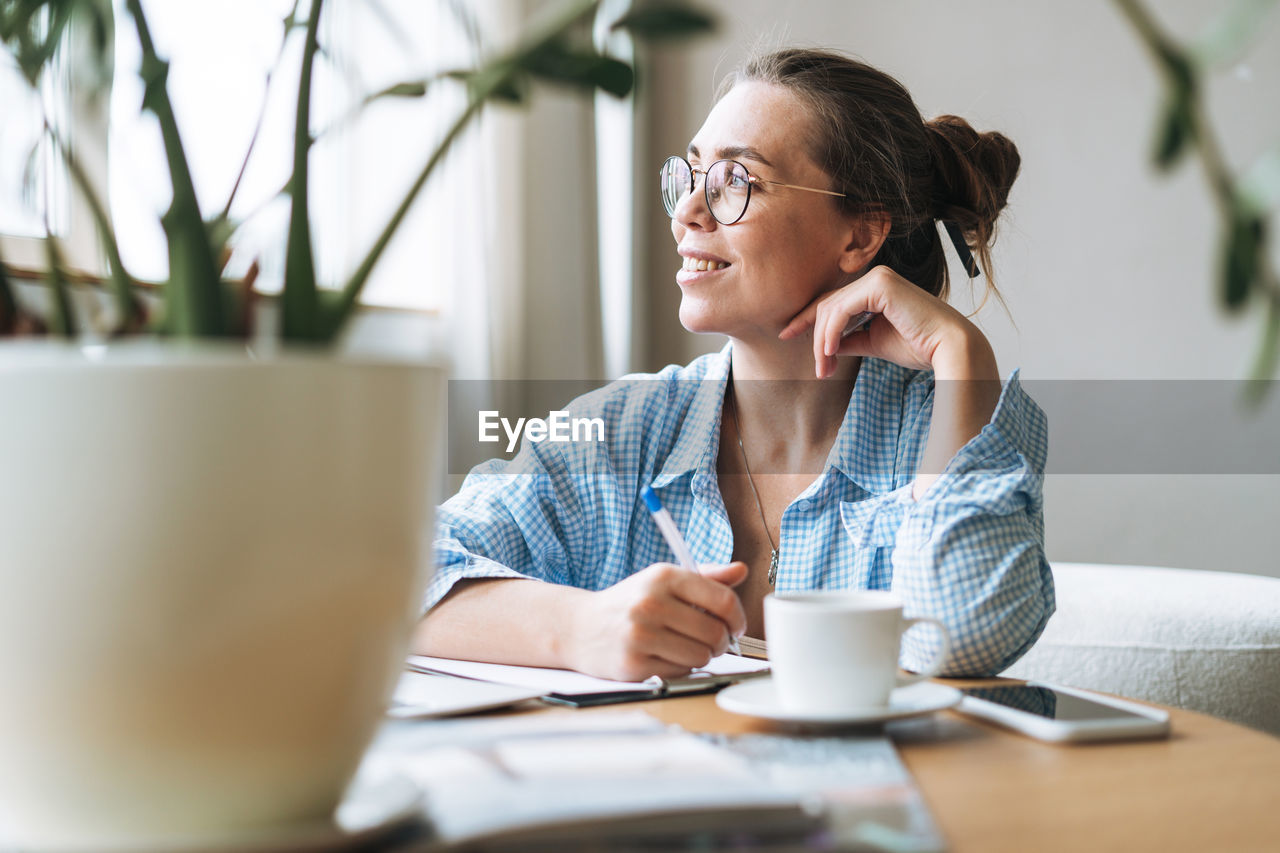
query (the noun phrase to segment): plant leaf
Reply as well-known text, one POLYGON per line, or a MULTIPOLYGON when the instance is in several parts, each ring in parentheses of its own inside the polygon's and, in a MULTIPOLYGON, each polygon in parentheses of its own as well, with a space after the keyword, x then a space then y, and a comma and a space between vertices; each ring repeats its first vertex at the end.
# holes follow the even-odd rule
POLYGON ((445 77, 458 80, 465 84, 470 100, 480 102, 494 100, 513 105, 520 105, 528 98, 528 81, 510 62, 488 65, 476 70, 461 70, 446 72, 445 77))
POLYGON ((13 334, 17 319, 17 303, 10 284, 7 270, 2 260, 0 260, 0 336, 13 334))
POLYGON ((1152 160, 1155 166, 1162 171, 1170 171, 1180 160, 1186 152, 1193 137, 1193 128, 1190 102, 1185 92, 1173 92, 1164 106, 1157 131, 1152 160))
POLYGON ((1267 15, 1277 0, 1235 0, 1219 13, 1191 44, 1191 52, 1197 61, 1208 66, 1225 66, 1238 61, 1252 39, 1257 36, 1267 15))
POLYGON ((166 87, 168 64, 157 53, 140 0, 126 0, 126 7, 134 21, 142 56, 139 74, 144 82, 143 106, 155 115, 161 131, 172 190, 170 205, 160 219, 167 241, 169 260, 169 280, 166 288, 165 331, 183 337, 214 337, 224 335, 222 295, 217 272, 217 258, 209 241, 177 121, 166 87))
POLYGON ((716 23, 713 17, 693 7, 678 2, 654 2, 641 4, 613 24, 611 30, 626 30, 639 39, 654 40, 665 40, 689 37, 713 31, 716 23))
POLYGON ((1223 249, 1222 297, 1223 303, 1228 310, 1237 311, 1245 305, 1264 260, 1265 226, 1264 219, 1236 205, 1223 249))
POLYGON ((1280 365, 1280 296, 1273 295, 1268 304, 1260 345, 1251 369, 1250 381, 1246 383, 1245 402, 1252 409, 1257 410, 1265 400, 1269 392, 1276 383, 1274 378, 1280 365))
POLYGON ((603 55, 593 50, 577 49, 560 40, 549 43, 525 57, 518 67, 541 79, 591 89, 597 88, 621 98, 630 92, 634 82, 634 73, 629 65, 617 59, 603 55))
POLYGON ((51 332, 73 340, 78 332, 75 313, 68 290, 68 284, 58 240, 53 234, 46 234, 43 243, 46 253, 46 282, 50 289, 51 312, 49 321, 51 332))
POLYGON ((407 81, 395 84, 367 96, 363 100, 363 104, 367 105, 383 98, 420 98, 425 96, 428 89, 429 81, 425 79, 413 81, 407 81))
POLYGON ((309 155, 312 144, 310 132, 311 98, 314 60, 319 48, 318 37, 322 0, 311 0, 299 79, 299 93, 295 116, 294 143, 291 176, 290 213, 287 237, 283 293, 280 300, 282 338, 292 341, 318 341, 323 335, 309 216, 309 155))
POLYGON ((1280 203, 1280 142, 1262 155, 1238 181, 1237 188, 1241 204, 1254 213, 1264 214, 1280 203))

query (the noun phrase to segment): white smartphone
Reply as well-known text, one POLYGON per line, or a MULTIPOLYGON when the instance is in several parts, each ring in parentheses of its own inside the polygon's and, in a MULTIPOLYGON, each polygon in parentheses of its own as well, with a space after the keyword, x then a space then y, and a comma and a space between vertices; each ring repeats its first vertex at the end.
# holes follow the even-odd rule
POLYGON ((1077 689, 1035 682, 1024 684, 962 689, 964 696, 957 710, 998 724, 1041 740, 1056 742, 1074 742, 1162 737, 1169 733, 1169 718, 1166 712, 1132 702, 1077 689))

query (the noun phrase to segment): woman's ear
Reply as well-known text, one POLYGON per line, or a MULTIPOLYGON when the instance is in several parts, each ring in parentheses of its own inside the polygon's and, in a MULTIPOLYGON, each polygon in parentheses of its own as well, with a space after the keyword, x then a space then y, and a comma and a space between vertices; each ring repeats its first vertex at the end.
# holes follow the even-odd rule
POLYGON ((869 211, 851 218, 848 234, 849 238, 839 260, 841 271, 852 274, 864 269, 878 253, 889 234, 891 227, 891 219, 888 213, 883 211, 869 211))

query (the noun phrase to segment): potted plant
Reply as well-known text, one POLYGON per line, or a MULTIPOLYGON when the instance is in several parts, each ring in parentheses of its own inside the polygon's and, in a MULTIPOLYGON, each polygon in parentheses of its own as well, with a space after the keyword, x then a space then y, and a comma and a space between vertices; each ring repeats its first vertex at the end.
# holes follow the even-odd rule
MULTIPOLYGON (((141 44, 145 107, 159 122, 173 193, 163 219, 170 277, 159 289, 160 311, 150 311, 121 257, 104 204, 55 129, 48 132, 96 220, 107 264, 106 288, 115 311, 107 345, 81 346, 56 238, 47 238, 49 313, 38 318, 20 305, 0 262, 0 335, 46 328, 66 342, 0 343, 0 439, 5 467, 0 486, 0 668, 7 686, 0 714, 0 827, 20 847, 150 846, 216 839, 250 828, 323 818, 332 812, 370 739, 398 673, 429 564, 434 453, 443 420, 442 370, 430 365, 361 363, 335 355, 331 344, 353 316, 362 289, 417 195, 464 128, 491 101, 522 102, 535 80, 624 95, 633 84, 633 68, 592 48, 586 29, 602 0, 571 0, 509 50, 431 80, 410 81, 375 94, 413 96, 435 85, 465 85, 467 105, 421 170, 364 260, 338 291, 318 287, 308 213, 311 86, 323 0, 296 7, 286 24, 303 30, 283 293, 278 304, 280 352, 266 356, 245 346, 253 333, 252 287, 223 280, 230 224, 225 214, 207 215, 198 203, 159 55, 140 0, 127 0, 127 21, 141 44)), ((113 27, 110 0, 0 0, 0 37, 28 81, 38 86, 68 26, 82 26, 101 50, 113 27)), ((707 29, 708 19, 678 3, 641 4, 615 24, 646 40, 707 29)))

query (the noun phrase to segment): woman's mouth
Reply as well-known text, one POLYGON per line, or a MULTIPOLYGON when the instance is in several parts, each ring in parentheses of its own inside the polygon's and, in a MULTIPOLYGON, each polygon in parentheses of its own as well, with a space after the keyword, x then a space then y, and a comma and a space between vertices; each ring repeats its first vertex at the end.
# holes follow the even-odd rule
POLYGON ((729 267, 730 263, 713 259, 688 255, 682 255, 682 265, 676 276, 676 282, 680 285, 691 285, 701 280, 715 275, 729 267))
POLYGON ((684 257, 683 260, 682 270, 686 272, 714 271, 726 268, 730 265, 724 262, 712 261, 691 257, 684 257))

